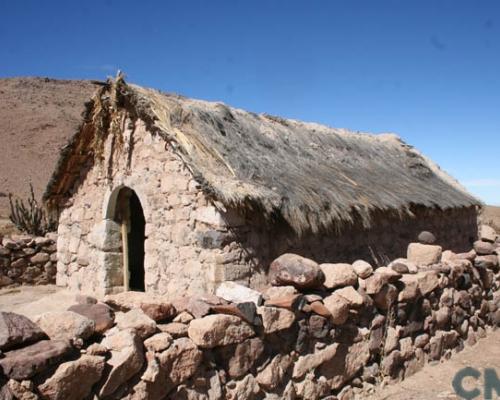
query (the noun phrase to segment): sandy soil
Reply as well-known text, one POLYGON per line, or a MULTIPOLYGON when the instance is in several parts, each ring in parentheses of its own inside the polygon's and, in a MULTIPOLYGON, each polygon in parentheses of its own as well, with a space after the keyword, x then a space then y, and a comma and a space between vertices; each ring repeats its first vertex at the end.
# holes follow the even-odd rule
POLYGON ((55 167, 60 148, 66 144, 69 137, 74 134, 80 122, 85 103, 98 86, 88 81, 68 81, 43 78, 9 78, 0 80, 0 147, 1 151, 0 162, 0 217, 8 217, 8 192, 26 198, 29 192, 29 183, 32 182, 37 196, 41 195, 55 167))
MULTIPOLYGON (((452 381, 456 373, 465 367, 472 367, 478 369, 481 373, 481 377, 478 381, 468 378, 464 380, 464 389, 469 390, 476 388, 481 389, 481 394, 477 399, 484 399, 482 375, 485 368, 495 368, 500 377, 500 328, 495 331, 488 331, 487 337, 479 340, 474 346, 468 346, 461 352, 453 355, 451 359, 435 365, 427 365, 419 372, 403 381, 378 390, 373 396, 365 397, 366 400, 383 400, 387 399, 408 400, 428 400, 459 399, 452 387, 452 381)), ((500 399, 500 395, 492 399, 500 399)))
POLYGON ((42 286, 22 286, 15 288, 0 289, 0 311, 9 311, 25 315, 31 318, 42 313, 52 311, 63 311, 75 303, 75 294, 54 285, 46 285, 42 286))

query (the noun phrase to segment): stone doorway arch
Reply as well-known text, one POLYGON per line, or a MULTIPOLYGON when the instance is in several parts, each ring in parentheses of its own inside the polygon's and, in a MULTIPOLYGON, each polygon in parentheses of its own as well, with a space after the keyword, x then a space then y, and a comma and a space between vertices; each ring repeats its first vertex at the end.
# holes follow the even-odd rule
POLYGON ((116 189, 110 199, 110 206, 114 221, 120 225, 121 229, 123 280, 123 286, 124 290, 145 291, 144 247, 145 237, 145 219, 142 205, 135 191, 128 187, 124 186, 116 189))

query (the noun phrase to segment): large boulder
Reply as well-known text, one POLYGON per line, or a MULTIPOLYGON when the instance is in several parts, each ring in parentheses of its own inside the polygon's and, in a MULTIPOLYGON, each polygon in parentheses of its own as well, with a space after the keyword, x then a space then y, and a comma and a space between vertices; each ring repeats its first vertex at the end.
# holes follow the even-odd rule
POLYGON ((76 304, 68 308, 68 311, 71 311, 81 315, 93 321, 95 325, 95 332, 102 334, 109 329, 114 326, 115 315, 113 310, 107 305, 102 303, 92 304, 76 304))
POLYGON ((126 382, 140 371, 144 363, 143 343, 135 331, 128 329, 119 332, 104 338, 101 344, 111 352, 111 356, 106 363, 108 372, 105 377, 99 392, 99 397, 105 397, 114 393, 122 384, 126 382))
POLYGON ((17 380, 23 380, 28 379, 40 373, 45 371, 50 367, 65 359, 72 352, 72 348, 68 340, 42 340, 41 341, 23 348, 5 353, 5 357, 0 360, 0 368, 3 374, 8 377, 17 380))
POLYGON ((105 296, 104 302, 116 310, 125 312, 137 308, 143 310, 145 314, 155 321, 171 320, 176 314, 176 310, 174 306, 163 297, 152 294, 142 292, 130 291, 113 294, 105 296))
POLYGON ((38 387, 39 392, 47 399, 52 400, 64 400, 68 399, 77 400, 82 400, 87 398, 91 393, 93 385, 100 380, 105 366, 105 362, 104 357, 83 355, 81 358, 61 364, 57 369, 53 375, 38 387))
POLYGON ((120 330, 131 329, 135 331, 139 336, 140 338, 145 339, 150 336, 154 334, 157 330, 157 325, 155 321, 149 317, 140 309, 133 309, 125 313, 118 313, 116 316, 116 324, 120 330))
POLYGON ((5 352, 16 347, 24 346, 33 343, 46 337, 45 333, 34 323, 25 316, 9 312, 0 312, 0 350, 5 352))
POLYGON ((196 345, 202 348, 211 348, 219 346, 223 346, 240 342, 255 335, 255 333, 250 325, 239 318, 231 315, 218 314, 216 315, 209 315, 199 319, 195 319, 190 322, 188 330, 188 335, 196 345))
POLYGON ((287 329, 291 327, 295 321, 295 314, 291 311, 284 308, 264 306, 257 308, 257 313, 262 316, 262 320, 265 334, 269 334, 275 332, 287 329))
POLYGON ((35 323, 52 339, 69 340, 76 339, 87 339, 93 335, 95 331, 95 323, 90 319, 74 312, 70 311, 55 311, 42 314, 34 318, 35 323))
POLYGON ((315 261, 299 256, 299 255, 287 253, 280 256, 271 263, 269 273, 274 285, 280 286, 287 285, 291 285, 299 289, 312 289, 320 287, 323 283, 324 277, 318 265, 315 261))
POLYGON ((325 263, 320 265, 321 270, 325 276, 324 286, 329 289, 335 289, 335 288, 348 286, 357 284, 358 277, 354 270, 352 265, 344 263, 340 263, 334 264, 325 263))
POLYGON ((234 282, 226 281, 228 282, 223 282, 217 287, 216 291, 216 295, 230 302, 236 303, 240 303, 253 302, 257 306, 261 305, 262 301, 262 294, 259 292, 242 285, 238 284, 234 282))
POLYGON ((412 262, 418 265, 428 265, 435 264, 441 261, 442 251, 442 246, 424 244, 418 243, 410 243, 408 247, 407 253, 407 257, 408 261, 412 262))

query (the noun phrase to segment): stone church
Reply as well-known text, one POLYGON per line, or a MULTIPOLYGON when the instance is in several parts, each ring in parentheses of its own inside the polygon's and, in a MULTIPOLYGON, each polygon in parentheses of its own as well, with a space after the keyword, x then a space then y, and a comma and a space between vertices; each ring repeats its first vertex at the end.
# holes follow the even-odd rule
POLYGON ((257 288, 267 285, 267 269, 274 258, 286 252, 293 252, 320 262, 350 262, 360 258, 381 266, 390 258, 405 256, 406 246, 423 230, 432 230, 441 246, 458 251, 468 249, 477 236, 477 214, 481 204, 435 164, 396 136, 391 134, 371 135, 243 111, 222 104, 196 100, 128 84, 120 77, 103 84, 87 104, 79 129, 64 148, 44 196, 47 205, 59 214, 57 284, 77 290, 101 295, 130 289, 174 296, 214 291, 219 282, 230 280, 257 288))

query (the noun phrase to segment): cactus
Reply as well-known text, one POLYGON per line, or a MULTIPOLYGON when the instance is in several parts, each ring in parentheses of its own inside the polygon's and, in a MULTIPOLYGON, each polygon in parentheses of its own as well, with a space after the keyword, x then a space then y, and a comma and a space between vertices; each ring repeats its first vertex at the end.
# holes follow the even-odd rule
POLYGON ((30 196, 27 200, 27 207, 23 200, 18 198, 13 199, 13 195, 9 192, 10 213, 9 217, 13 224, 21 231, 33 235, 42 236, 51 231, 55 231, 57 228, 57 219, 50 216, 44 207, 39 206, 34 194, 33 186, 30 182, 30 196))

